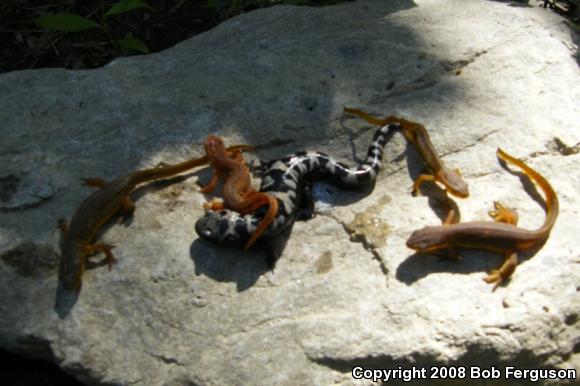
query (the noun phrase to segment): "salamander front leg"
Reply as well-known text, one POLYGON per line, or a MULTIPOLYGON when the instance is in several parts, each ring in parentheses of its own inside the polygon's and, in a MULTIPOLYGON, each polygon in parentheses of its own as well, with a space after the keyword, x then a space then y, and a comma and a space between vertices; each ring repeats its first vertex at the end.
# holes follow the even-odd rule
POLYGON ((207 185, 201 188, 200 191, 203 193, 209 193, 213 191, 217 185, 217 184, 219 181, 219 177, 218 173, 214 170, 214 172, 210 181, 207 185))
POLYGON ((121 221, 125 222, 128 222, 129 220, 133 215, 135 210, 135 206, 134 202, 128 193, 127 195, 121 196, 119 199, 120 206, 119 213, 121 216, 123 220, 121 221))
POLYGON ((208 210, 219 211, 224 209, 226 207, 225 206, 224 202, 216 199, 213 199, 209 202, 207 202, 203 204, 204 209, 208 210))
POLYGON ((104 253, 106 256, 104 261, 108 264, 109 271, 111 270, 112 264, 117 262, 117 261, 112 252, 112 250, 114 247, 113 245, 102 243, 95 244, 89 244, 84 247, 87 256, 93 254, 100 252, 104 253))
POLYGON ((81 180, 83 181, 83 185, 96 188, 104 188, 108 183, 107 181, 101 178, 82 178, 81 180))
POLYGON ((460 262, 463 260, 461 256, 457 251, 455 248, 445 248, 438 251, 434 252, 433 253, 447 260, 450 260, 456 262, 460 262))
POLYGON ((436 180, 434 175, 421 174, 415 181, 412 187, 412 195, 415 196, 419 194, 419 190, 421 185, 426 181, 435 182, 436 180))

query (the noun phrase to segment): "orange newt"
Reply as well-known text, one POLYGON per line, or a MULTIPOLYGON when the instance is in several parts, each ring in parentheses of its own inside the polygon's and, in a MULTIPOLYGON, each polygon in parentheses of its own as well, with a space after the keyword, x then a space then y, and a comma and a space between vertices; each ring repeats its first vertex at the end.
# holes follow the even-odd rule
MULTIPOLYGON (((135 188, 139 184, 162 178, 169 177, 183 172, 197 166, 206 164, 211 160, 205 156, 177 164, 138 171, 119 177, 110 182, 97 178, 84 179, 85 185, 100 189, 88 196, 78 207, 68 226, 63 218, 58 222, 63 236, 63 243, 59 274, 59 280, 66 289, 79 292, 87 258, 94 253, 101 252, 106 255, 105 260, 110 268, 115 259, 112 253, 113 246, 103 243, 97 243, 93 242, 99 229, 116 213, 120 212, 125 216, 130 216, 135 208, 130 194, 135 188)), ((227 149, 231 152, 238 152, 254 149, 249 145, 237 145, 227 149)))
POLYGON ((480 221, 438 226, 430 226, 413 232, 406 243, 408 247, 415 250, 419 253, 425 253, 456 248, 482 249, 506 253, 506 258, 503 264, 497 269, 492 271, 484 280, 488 283, 497 283, 494 289, 513 274, 518 263, 517 252, 527 250, 541 246, 547 239, 556 220, 559 212, 559 205, 557 195, 547 180, 534 170, 521 161, 509 155, 498 148, 497 157, 522 169, 526 175, 540 187, 546 196, 546 217, 543 225, 536 230, 528 230, 517 227, 517 213, 495 202, 495 211, 490 211, 490 215, 496 222, 488 222, 480 221))
POLYGON ((204 147, 211 164, 214 173, 210 182, 200 191, 209 192, 214 190, 218 181, 221 177, 225 182, 223 188, 223 202, 213 200, 204 207, 217 211, 227 208, 238 212, 243 215, 252 213, 264 205, 269 205, 268 211, 244 247, 247 250, 267 228, 275 218, 278 211, 278 200, 270 194, 256 191, 251 185, 251 177, 250 172, 240 152, 233 152, 231 157, 226 150, 222 138, 211 135, 205 139, 204 147))
POLYGON ((432 175, 422 174, 415 181, 412 190, 414 194, 418 192, 421 184, 426 181, 438 182, 445 186, 446 191, 459 198, 465 198, 469 196, 468 184, 463 180, 458 169, 453 170, 445 166, 431 143, 429 136, 424 126, 418 123, 394 116, 388 116, 382 119, 374 117, 362 110, 344 107, 344 111, 362 118, 368 122, 377 125, 383 126, 390 123, 399 123, 401 132, 407 140, 416 146, 432 175))

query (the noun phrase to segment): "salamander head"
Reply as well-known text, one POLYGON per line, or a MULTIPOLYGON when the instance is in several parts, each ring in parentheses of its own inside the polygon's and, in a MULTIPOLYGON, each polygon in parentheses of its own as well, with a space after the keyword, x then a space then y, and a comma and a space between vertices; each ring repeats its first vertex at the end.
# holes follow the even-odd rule
POLYGON ((219 155, 226 154, 226 149, 222 138, 218 136, 213 135, 209 135, 204 141, 204 149, 206 153, 211 159, 213 155, 219 155))
POLYGON ((245 219, 239 214, 235 212, 227 210, 223 210, 218 212, 214 211, 208 211, 196 221, 195 228, 197 234, 201 237, 216 243, 229 244, 239 244, 246 241, 250 237, 249 233, 245 230, 245 219))
POLYGON ((438 178, 444 184, 447 191, 454 196, 461 198, 467 198, 469 194, 468 184, 464 181, 459 171, 447 168, 443 168, 443 170, 439 173, 438 178))
POLYGON ((421 253, 426 253, 437 250, 447 248, 448 244, 446 237, 445 226, 428 226, 414 231, 406 242, 407 247, 421 253))

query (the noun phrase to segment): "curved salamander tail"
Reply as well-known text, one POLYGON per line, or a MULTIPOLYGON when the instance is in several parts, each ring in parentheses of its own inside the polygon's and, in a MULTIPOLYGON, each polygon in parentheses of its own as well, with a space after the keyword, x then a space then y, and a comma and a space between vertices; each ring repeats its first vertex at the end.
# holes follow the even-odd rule
POLYGON ((527 176, 535 182, 543 191, 546 197, 546 218, 543 225, 537 230, 540 232, 545 234, 544 239, 548 236, 559 214, 559 204, 557 196, 553 188, 545 178, 533 169, 520 160, 504 152, 502 149, 498 148, 496 153, 499 158, 521 168, 527 176))
POLYGON ((258 193, 254 196, 259 198, 259 200, 256 205, 254 210, 256 210, 266 202, 269 206, 268 211, 254 232, 244 247, 244 251, 245 250, 249 249, 257 239, 268 227, 272 223, 276 216, 278 212, 278 202, 276 198, 269 194, 265 193, 258 193))

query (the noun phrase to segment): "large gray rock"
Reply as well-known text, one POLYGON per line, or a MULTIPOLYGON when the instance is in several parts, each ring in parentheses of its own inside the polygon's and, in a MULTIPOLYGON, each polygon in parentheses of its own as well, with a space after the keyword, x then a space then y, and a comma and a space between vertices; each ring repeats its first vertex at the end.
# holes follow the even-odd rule
MULTIPOLYGON (((118 60, 101 69, 86 71, 51 69, 8 73, 0 76, 0 345, 7 350, 54 360, 68 372, 89 384, 185 385, 264 384, 354 384, 350 369, 356 366, 386 368, 421 366, 544 367, 580 370, 580 245, 578 238, 580 175, 580 77, 573 38, 560 17, 538 8, 511 7, 501 1, 362 1, 324 8, 275 7, 242 15, 160 54, 118 60), (399 134, 388 143, 383 168, 373 192, 367 195, 317 187, 321 214, 309 222, 298 222, 274 271, 268 271, 263 250, 244 252, 199 241, 193 227, 206 199, 195 184, 209 173, 194 173, 172 185, 151 184, 137 190, 137 210, 129 227, 113 223, 99 239, 114 244, 118 262, 110 272, 103 266, 87 270, 79 298, 57 300, 58 218, 69 217, 91 189, 80 186, 80 177, 99 176, 110 178, 135 170, 200 155, 202 141, 209 133, 225 136, 228 143, 271 143, 258 154, 267 160, 300 150, 322 150, 347 163, 365 154, 371 135, 368 125, 351 117, 341 119, 343 106, 363 108, 381 114, 399 114, 426 125, 438 150, 451 167, 459 167, 470 184, 471 198, 459 202, 464 220, 484 220, 493 200, 503 201, 519 210, 521 227, 532 229, 542 224, 545 212, 519 179, 499 166, 494 152, 498 146, 523 159, 547 177, 559 194, 562 212, 547 243, 534 257, 523 262, 508 285, 495 291, 481 279, 502 261, 501 255, 467 250, 461 263, 442 261, 433 256, 412 256, 404 242, 414 229, 440 223, 437 201, 409 195, 409 186, 424 166, 399 134)), ((486 384, 506 384, 505 380, 495 379, 486 384)))

